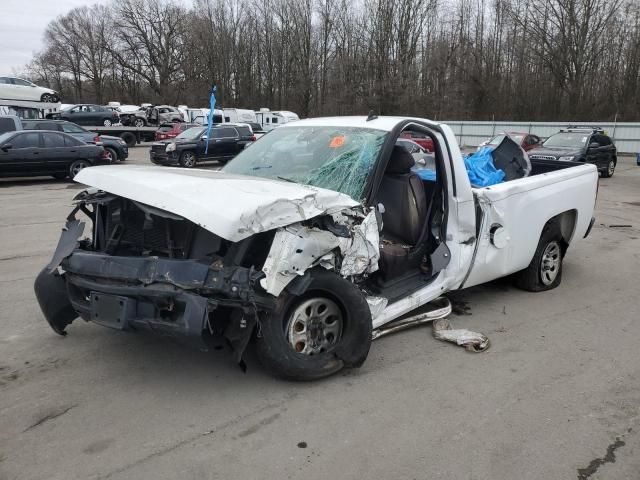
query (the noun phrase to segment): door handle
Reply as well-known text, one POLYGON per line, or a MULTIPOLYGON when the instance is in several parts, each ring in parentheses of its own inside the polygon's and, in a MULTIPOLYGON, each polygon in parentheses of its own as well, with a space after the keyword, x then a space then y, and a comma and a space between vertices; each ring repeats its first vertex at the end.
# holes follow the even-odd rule
POLYGON ((76 150, 70 150, 70 153, 76 153, 76 150))
POLYGON ((32 153, 35 155, 39 155, 39 152, 36 151, 32 153))

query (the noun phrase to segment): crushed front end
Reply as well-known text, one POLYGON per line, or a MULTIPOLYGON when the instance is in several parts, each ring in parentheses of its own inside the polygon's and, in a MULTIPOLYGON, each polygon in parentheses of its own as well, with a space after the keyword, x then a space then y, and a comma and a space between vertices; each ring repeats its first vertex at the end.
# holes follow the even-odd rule
POLYGON ((238 241, 227 240, 179 215, 126 198, 94 189, 88 189, 77 195, 51 262, 44 268, 35 281, 35 292, 45 318, 56 333, 66 336, 66 328, 78 317, 113 329, 134 331, 145 330, 176 338, 202 349, 225 342, 231 346, 236 361, 242 365, 242 355, 254 331, 276 308, 282 291, 286 289, 302 296, 310 280, 308 273, 315 268, 327 269, 353 281, 364 278, 378 268, 378 228, 374 211, 365 215, 362 209, 345 209, 267 231, 259 231, 238 241))
POLYGON ((265 274, 253 266, 261 266, 268 252, 274 232, 261 233, 235 243, 225 240, 181 217, 137 202, 103 192, 86 190, 75 198, 76 205, 68 218, 52 260, 36 279, 35 292, 41 308, 48 322, 56 333, 65 335, 67 326, 79 316, 85 320, 120 330, 149 330, 165 335, 178 337, 202 348, 207 348, 209 337, 225 337, 236 352, 239 360, 257 320, 258 313, 273 308, 275 298, 256 287, 265 274), (82 238, 87 223, 91 225, 91 238, 82 238))

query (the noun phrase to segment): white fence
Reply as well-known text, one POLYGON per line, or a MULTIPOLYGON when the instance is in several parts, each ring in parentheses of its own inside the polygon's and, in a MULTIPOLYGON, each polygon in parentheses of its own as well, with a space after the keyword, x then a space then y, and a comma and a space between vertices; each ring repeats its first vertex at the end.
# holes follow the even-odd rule
POLYGON ((481 121, 443 121, 439 122, 449 125, 454 132, 461 146, 477 146, 483 141, 498 133, 511 131, 516 132, 528 132, 539 136, 546 137, 558 132, 560 128, 570 125, 585 125, 602 127, 608 135, 612 137, 620 153, 635 153, 640 152, 640 123, 587 122, 503 122, 481 121))

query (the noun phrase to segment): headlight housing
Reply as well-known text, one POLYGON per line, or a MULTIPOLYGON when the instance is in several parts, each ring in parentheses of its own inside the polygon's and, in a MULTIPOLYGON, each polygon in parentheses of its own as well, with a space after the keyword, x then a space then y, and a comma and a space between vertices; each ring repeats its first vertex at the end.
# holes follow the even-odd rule
POLYGON ((573 156, 562 156, 557 159, 560 161, 573 161, 575 157, 573 156))
POLYGON ((176 150, 176 144, 174 143, 169 143, 166 147, 165 151, 167 152, 171 152, 176 150))

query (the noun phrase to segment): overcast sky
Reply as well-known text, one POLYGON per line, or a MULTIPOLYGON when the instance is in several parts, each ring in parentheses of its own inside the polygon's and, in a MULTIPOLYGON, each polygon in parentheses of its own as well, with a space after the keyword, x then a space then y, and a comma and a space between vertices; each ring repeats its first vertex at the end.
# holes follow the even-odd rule
POLYGON ((13 74, 14 70, 21 71, 24 65, 31 60, 33 53, 41 49, 43 33, 48 23, 59 15, 67 12, 74 7, 99 3, 104 3, 108 0, 0 0, 1 11, 0 16, 0 76, 13 74))

